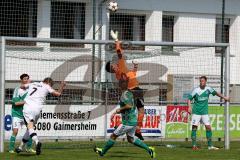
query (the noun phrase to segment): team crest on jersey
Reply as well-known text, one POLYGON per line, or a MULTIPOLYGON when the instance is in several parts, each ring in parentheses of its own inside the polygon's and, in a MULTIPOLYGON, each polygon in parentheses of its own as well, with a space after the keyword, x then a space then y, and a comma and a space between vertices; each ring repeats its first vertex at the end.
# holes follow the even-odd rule
POLYGON ((208 97, 199 97, 198 99, 199 101, 203 101, 208 100, 208 97))

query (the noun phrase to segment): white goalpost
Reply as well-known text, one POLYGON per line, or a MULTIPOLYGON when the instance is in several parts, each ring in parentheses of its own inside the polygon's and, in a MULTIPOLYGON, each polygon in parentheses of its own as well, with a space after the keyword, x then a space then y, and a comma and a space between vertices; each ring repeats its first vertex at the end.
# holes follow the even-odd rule
MULTIPOLYGON (((60 133, 64 133, 64 137, 75 139, 98 137, 106 138, 107 134, 109 113, 118 96, 114 89, 106 87, 109 84, 114 87, 114 81, 108 81, 112 79, 105 71, 105 64, 108 60, 112 60, 112 56, 116 53, 110 49, 108 50, 106 46, 115 44, 113 40, 92 40, 45 38, 4 37, 1 37, 1 59, 0 78, 1 82, 0 89, 0 104, 1 108, 0 115, 0 124, 1 128, 0 137, 0 152, 4 152, 5 130, 5 106, 9 106, 10 97, 10 90, 6 93, 6 89, 17 85, 19 74, 27 72, 34 81, 41 81, 44 77, 51 76, 56 82, 56 87, 61 80, 66 80, 68 85, 67 88, 60 99, 56 99, 48 97, 45 105, 53 108, 45 111, 52 117, 54 122, 46 123, 44 120, 44 125, 50 125, 59 131, 54 132, 57 138, 61 138, 60 133), (67 113, 70 118, 77 117, 75 121, 62 117, 61 113, 67 113), (93 53, 91 45, 99 46, 93 53), (11 45, 10 42, 16 43, 21 42, 21 45, 11 45), (86 109, 80 110, 81 105, 84 105, 86 109), (99 58, 97 55, 100 50, 102 55, 99 58), (62 126, 64 131, 58 130, 62 126), (59 106, 56 110, 55 106, 59 106), (94 69, 94 76, 92 72, 94 69), (72 126, 71 122, 74 122, 72 126)), ((140 67, 141 71, 140 76, 146 74, 145 67, 151 67, 155 70, 150 76, 142 78, 141 86, 145 89, 158 88, 157 92, 146 91, 146 104, 154 104, 158 106, 165 104, 184 103, 182 99, 177 96, 177 92, 184 94, 182 89, 185 82, 181 82, 181 88, 176 87, 170 91, 166 87, 168 99, 161 100, 158 95, 154 97, 153 95, 160 92, 159 88, 168 86, 163 83, 169 83, 169 77, 176 75, 179 76, 191 76, 192 80, 199 75, 206 73, 220 77, 219 58, 211 59, 207 56, 211 54, 215 47, 220 47, 225 49, 224 70, 224 95, 229 97, 230 87, 230 52, 228 43, 169 42, 153 41, 126 41, 127 48, 125 52, 128 60, 131 61, 135 59, 142 64, 140 67), (155 81, 152 80, 151 75, 155 76, 160 74, 160 72, 165 72, 155 81), (163 52, 163 47, 172 47, 172 50, 163 52), (142 49, 135 50, 128 46, 136 46, 142 49), (168 54, 176 55, 168 58, 168 54), (207 66, 208 63, 212 63, 212 66, 207 66), (156 61, 156 65, 150 64, 156 61), (194 60, 194 62, 189 61, 194 60)), ((229 116, 229 102, 226 102, 224 108, 225 125, 224 128, 224 137, 225 149, 230 149, 229 116)), ((39 133, 44 135, 45 131, 40 127, 39 133)), ((54 133, 49 130, 44 137, 54 133)), ((213 103, 219 104, 218 100, 213 103)))

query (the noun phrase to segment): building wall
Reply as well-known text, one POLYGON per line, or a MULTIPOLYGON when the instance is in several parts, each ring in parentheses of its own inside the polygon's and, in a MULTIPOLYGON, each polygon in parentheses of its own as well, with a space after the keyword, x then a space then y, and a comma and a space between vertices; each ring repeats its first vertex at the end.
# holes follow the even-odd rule
MULTIPOLYGON (((222 2, 223 1, 215 0, 165 0, 148 0, 147 2, 144 0, 130 0, 132 1, 126 0, 120 0, 118 2, 121 7, 126 9, 145 10, 156 10, 161 11, 182 12, 198 13, 217 14, 221 14, 222 2)), ((240 6, 240 1, 236 0, 230 0, 226 1, 226 14, 240 15, 240 11, 238 6, 240 6)))

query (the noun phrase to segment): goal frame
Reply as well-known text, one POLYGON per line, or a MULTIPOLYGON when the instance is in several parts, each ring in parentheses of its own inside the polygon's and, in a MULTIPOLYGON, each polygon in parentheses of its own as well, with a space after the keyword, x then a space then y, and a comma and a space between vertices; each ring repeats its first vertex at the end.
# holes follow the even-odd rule
MULTIPOLYGON (((98 44, 104 45, 107 44, 112 44, 115 42, 111 40, 95 40, 87 39, 83 40, 77 39, 67 39, 45 38, 39 38, 17 37, 3 37, 5 36, 1 37, 1 42, 0 71, 0 79, 1 83, 0 88, 0 104, 1 108, 0 113, 0 152, 4 152, 4 127, 5 105, 5 71, 6 71, 5 67, 6 55, 6 41, 12 40, 13 41, 36 42, 43 42, 47 43, 54 42, 64 43, 93 44, 91 45, 98 44)), ((230 54, 229 43, 215 43, 181 42, 172 42, 150 41, 128 41, 129 44, 135 45, 158 46, 165 46, 188 47, 221 47, 225 48, 225 56, 224 54, 225 59, 224 64, 225 68, 224 81, 224 94, 225 96, 229 96, 230 92, 230 54)), ((225 118, 224 135, 224 143, 225 149, 230 149, 230 142, 229 121, 230 121, 229 114, 229 107, 230 103, 226 101, 224 111, 225 118)))

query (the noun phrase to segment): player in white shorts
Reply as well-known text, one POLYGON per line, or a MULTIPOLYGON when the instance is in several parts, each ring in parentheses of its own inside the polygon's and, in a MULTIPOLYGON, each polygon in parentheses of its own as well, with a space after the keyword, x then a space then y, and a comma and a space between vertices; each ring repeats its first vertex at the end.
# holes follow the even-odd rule
MULTIPOLYGON (((9 153, 15 153, 14 151, 15 147, 14 149, 17 133, 18 135, 18 130, 24 125, 24 121, 23 110, 24 100, 28 92, 28 90, 21 89, 19 86, 15 88, 14 91, 12 99, 12 131, 13 131, 11 136, 10 138, 9 149, 9 153)), ((29 75, 27 74, 23 74, 20 76, 21 84, 25 84, 29 83, 29 75)), ((31 148, 32 144, 32 140, 30 138, 25 149, 28 152, 35 153, 35 151, 31 148)))
MULTIPOLYGON (((53 80, 50 77, 46 78, 41 82, 36 82, 28 84, 22 85, 21 88, 28 88, 28 93, 26 98, 25 99, 25 103, 23 108, 23 112, 24 120, 27 126, 28 130, 24 136, 23 139, 28 140, 30 136, 32 139, 36 144, 36 153, 38 156, 41 152, 41 142, 39 142, 37 135, 34 129, 34 124, 36 124, 43 106, 46 96, 50 93, 54 96, 60 96, 65 86, 65 82, 62 82, 58 91, 57 91, 52 88, 53 84, 53 80)), ((24 141, 22 141, 22 142, 18 148, 16 148, 16 152, 18 153, 22 151, 23 146, 25 145, 24 141)))
POLYGON ((188 100, 189 112, 193 114, 192 117, 192 131, 191 135, 192 141, 192 149, 194 150, 198 150, 198 148, 196 144, 196 138, 197 134, 196 134, 198 126, 201 122, 205 125, 206 131, 206 135, 208 143, 208 149, 211 150, 218 150, 218 148, 213 146, 212 143, 212 133, 210 120, 208 114, 208 104, 209 96, 211 95, 215 96, 216 95, 219 97, 223 98, 225 101, 229 101, 229 97, 226 97, 219 93, 214 90, 213 88, 206 86, 207 81, 207 77, 205 76, 201 76, 199 80, 200 80, 200 84, 199 87, 195 88, 189 96, 188 100), (194 101, 193 107, 191 107, 191 101, 194 101))

